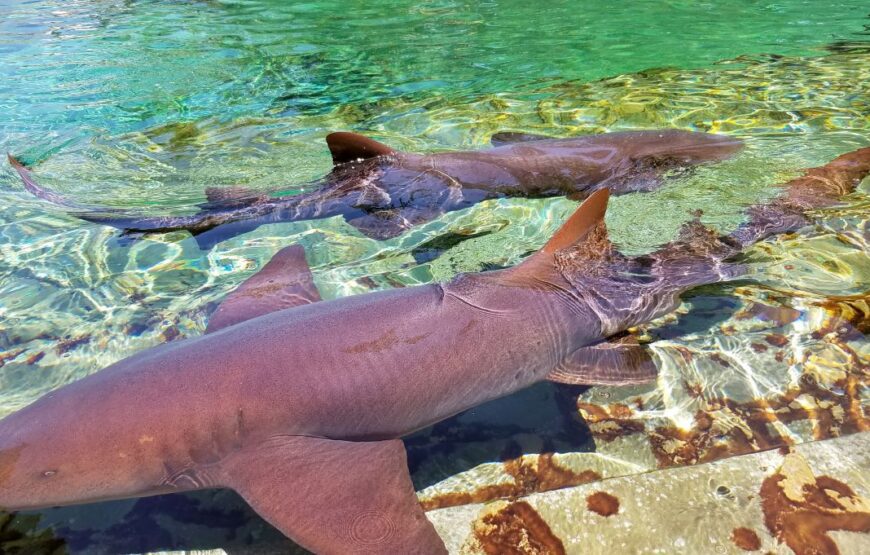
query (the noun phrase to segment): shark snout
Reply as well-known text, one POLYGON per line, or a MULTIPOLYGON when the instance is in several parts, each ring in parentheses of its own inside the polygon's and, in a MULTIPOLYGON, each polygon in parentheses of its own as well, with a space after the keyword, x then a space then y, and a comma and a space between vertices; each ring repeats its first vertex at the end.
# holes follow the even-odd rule
POLYGON ((68 415, 52 410, 58 405, 38 402, 0 421, 0 510, 25 510, 64 505, 79 500, 97 500, 110 497, 115 493, 122 478, 130 474, 130 469, 121 464, 108 464, 106 443, 78 428, 72 429, 55 423, 71 421, 68 415))
POLYGON ((647 156, 658 158, 668 158, 681 163, 692 164, 725 160, 733 156, 741 150, 744 145, 743 141, 734 137, 724 135, 676 130, 662 130, 658 131, 643 132, 644 144, 638 145, 636 155, 647 156))
POLYGON ((678 157, 682 157, 688 162, 696 163, 726 160, 738 153, 744 146, 744 142, 731 136, 701 133, 688 133, 673 143, 671 152, 678 157))
POLYGON ((38 441, 31 443, 18 443, 0 449, 0 510, 14 511, 44 508, 72 503, 113 497, 119 481, 117 468, 101 467, 99 460, 99 452, 93 452, 93 458, 87 453, 69 449, 69 445, 61 445, 38 441))
POLYGON ((19 445, 0 447, 0 510, 17 510, 31 506, 32 500, 28 497, 34 488, 24 478, 23 469, 26 457, 24 457, 27 446, 25 443, 19 445))
MULTIPOLYGON (((58 453, 63 451, 55 445, 44 442, 29 442, 19 433, 2 433, 3 428, 9 430, 9 426, 0 426, 0 510, 17 510, 37 508, 59 504, 63 495, 62 488, 56 488, 56 482, 61 476, 64 469, 58 453)), ((15 414, 10 419, 15 420, 15 414)))

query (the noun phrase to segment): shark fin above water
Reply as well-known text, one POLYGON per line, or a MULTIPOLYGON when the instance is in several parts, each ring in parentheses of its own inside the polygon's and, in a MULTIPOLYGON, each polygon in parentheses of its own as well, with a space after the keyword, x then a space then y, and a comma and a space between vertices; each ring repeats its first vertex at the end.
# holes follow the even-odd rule
POLYGON ((602 189, 589 196, 542 248, 541 252, 552 254, 559 250, 569 247, 583 240, 603 222, 609 199, 609 189, 602 189))
POLYGON ((559 383, 577 385, 624 385, 647 382, 657 378, 657 367, 645 347, 641 346, 632 335, 609 339, 596 344, 580 348, 573 352, 554 370, 547 376, 547 380, 559 383))
POLYGON ((244 321, 276 311, 321 301, 321 298, 306 260, 304 248, 300 245, 292 245, 281 250, 259 271, 244 282, 224 300, 210 318, 206 333, 211 333, 244 321))
POLYGON ((514 132, 499 132, 491 136, 490 142, 493 147, 498 147, 521 142, 529 142, 543 140, 551 140, 556 138, 550 136, 524 133, 514 132))
POLYGON ((508 271, 506 279, 513 282, 530 284, 549 280, 554 274, 559 272, 559 256, 563 251, 571 249, 589 253, 590 260, 597 258, 605 259, 611 250, 604 222, 604 218, 609 198, 609 189, 601 189, 588 197, 556 232, 542 248, 508 271))
POLYGON ((238 451, 220 464, 225 484, 239 493, 259 515, 304 547, 317 553, 384 553, 423 554, 446 553, 443 543, 422 510, 409 476, 404 445, 400 439, 365 442, 343 441, 303 436, 277 436, 238 451))
POLYGON ((366 159, 395 153, 396 151, 390 147, 384 144, 364 136, 358 134, 347 132, 334 132, 326 136, 326 141, 335 165, 346 163, 361 159, 366 159))

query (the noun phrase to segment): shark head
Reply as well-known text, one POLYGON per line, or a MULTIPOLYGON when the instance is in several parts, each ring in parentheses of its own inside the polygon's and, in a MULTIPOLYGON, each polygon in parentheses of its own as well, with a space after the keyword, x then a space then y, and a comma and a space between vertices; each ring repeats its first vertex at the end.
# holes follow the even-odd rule
POLYGON ((678 164, 692 165, 706 162, 723 161, 733 156, 743 148, 744 143, 738 139, 729 136, 671 129, 666 130, 648 131, 630 133, 631 145, 626 147, 634 158, 652 158, 671 161, 678 164))
POLYGON ((127 460, 115 456, 119 450, 105 430, 111 426, 96 425, 69 427, 57 423, 73 421, 74 417, 88 412, 88 406, 74 396, 63 399, 49 395, 0 421, 0 510, 24 510, 119 498, 140 487, 144 492, 149 482, 132 452, 127 460), (98 449, 85 449, 85 445, 100 445, 98 449))

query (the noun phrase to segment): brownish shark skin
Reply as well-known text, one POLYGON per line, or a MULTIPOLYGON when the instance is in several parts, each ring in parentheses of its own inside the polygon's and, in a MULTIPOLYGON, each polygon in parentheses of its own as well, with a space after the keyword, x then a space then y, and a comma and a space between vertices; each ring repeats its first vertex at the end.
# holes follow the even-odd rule
MULTIPOLYGON (((194 339, 175 342, 143 352, 50 394, 0 422, 0 451, 4 464, 0 508, 22 509, 219 486, 236 488, 262 514, 303 545, 318 552, 372 551, 385 553, 442 552, 443 546, 417 504, 396 510, 415 496, 405 466, 392 473, 396 448, 406 462, 398 438, 470 407, 542 380, 559 362, 567 348, 597 340, 594 316, 564 298, 564 285, 550 262, 528 283, 521 273, 506 271, 459 277, 451 282, 382 292, 305 305, 260 316, 194 339), (354 502, 361 507, 346 518, 330 519, 330 513, 354 502), (362 518, 385 530, 371 537, 354 525, 362 518), (375 489, 338 504, 343 492, 373 485, 375 489), (325 511, 327 519, 301 529, 297 523, 325 511), (481 356, 481 344, 509 345, 481 356), (290 467, 288 475, 264 479, 258 472, 279 472, 290 467), (371 505, 400 492, 386 509, 371 505), (269 504, 293 498, 295 505, 278 509, 269 504), (325 500, 335 502, 314 511, 309 506, 325 500), (369 472, 365 466, 372 459, 380 463, 369 472), (381 484, 399 476, 404 482, 381 484), (564 325, 580 318, 582 326, 564 325), (372 546, 356 540, 368 537, 372 546)), ((594 224, 602 219, 608 192, 602 191, 585 203, 579 218, 594 224)))
POLYGON ((504 197, 546 197, 566 195, 579 201, 600 188, 608 188, 614 195, 657 188, 666 170, 726 159, 742 149, 742 142, 732 137, 677 130, 648 131, 619 132, 562 139, 506 133, 493 136, 494 148, 476 151, 417 154, 400 152, 366 137, 346 132, 331 133, 326 139, 336 165, 331 173, 315 184, 316 190, 291 197, 274 197, 243 190, 209 190, 199 213, 186 216, 155 217, 84 206, 36 184, 29 170, 10 155, 10 164, 18 171, 28 192, 71 211, 83 219, 116 227, 130 234, 189 230, 203 249, 264 224, 340 216, 369 238, 389 239, 449 211, 459 210, 488 199, 504 197))
POLYGON ((306 261, 304 249, 299 245, 294 245, 280 251, 258 272, 247 280, 210 315, 206 334, 255 317, 282 309, 320 301, 321 299, 306 261))
MULTIPOLYGON (((285 289, 295 293, 297 306, 277 305, 275 310, 198 337, 169 343, 133 356, 52 393, 0 421, 0 508, 15 510, 213 487, 229 487, 239 492, 257 512, 297 542, 318 553, 444 553, 444 546, 415 499, 400 438, 422 427, 544 379, 620 384, 639 380, 624 369, 637 367, 645 380, 650 378, 643 365, 613 365, 618 346, 609 347, 607 356, 584 357, 585 351, 627 328, 671 310, 683 290, 733 276, 725 259, 742 248, 733 238, 722 238, 692 222, 675 242, 645 257, 622 257, 607 240, 603 220, 609 193, 604 189, 592 195, 541 250, 513 269, 458 276, 449 282, 316 302, 315 291, 298 287, 299 280, 287 280, 285 289)), ((870 148, 855 152, 848 170, 811 171, 846 192, 870 171, 870 148)), ((230 308, 262 283, 253 279, 228 299, 230 308)), ((750 218, 745 237, 763 236, 769 229, 750 218)), ((306 267, 291 267, 292 254, 278 257, 291 275, 305 275, 306 267)), ((784 188, 782 198, 796 196, 802 182, 794 181, 784 188)), ((833 196, 813 202, 814 208, 836 201, 833 196)))

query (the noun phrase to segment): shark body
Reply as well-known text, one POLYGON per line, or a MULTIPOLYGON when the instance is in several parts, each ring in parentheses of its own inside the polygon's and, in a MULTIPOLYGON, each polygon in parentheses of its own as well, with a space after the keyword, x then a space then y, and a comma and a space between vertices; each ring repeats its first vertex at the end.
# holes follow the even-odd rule
POLYGON ((363 234, 374 239, 388 239, 450 211, 459 210, 488 199, 507 197, 544 197, 566 195, 578 201, 605 187, 615 194, 649 190, 659 185, 668 170, 729 158, 742 147, 742 142, 732 137, 673 130, 608 133, 563 139, 513 133, 500 133, 492 137, 493 148, 474 151, 419 154, 398 151, 366 137, 341 131, 326 137, 335 166, 326 177, 310 185, 314 190, 294 196, 276 197, 242 188, 209 188, 198 213, 184 216, 151 216, 82 205, 37 184, 29 170, 11 156, 9 160, 21 176, 27 189, 37 196, 69 210, 82 219, 116 227, 129 235, 186 230, 192 233, 202 249, 265 224, 340 216, 363 234))
POLYGON ((445 547, 417 502, 408 471, 402 437, 471 407, 546 379, 571 384, 631 384, 656 378, 656 368, 642 347, 619 335, 628 328, 672 310, 685 289, 741 275, 740 266, 728 261, 748 243, 807 224, 806 209, 832 204, 870 172, 870 147, 845 155, 785 185, 776 200, 750 210, 746 224, 724 238, 694 222, 685 225, 678 239, 645 257, 623 257, 607 239, 603 219, 609 194, 605 188, 590 196, 541 250, 512 269, 461 275, 448 282, 320 301, 301 247, 287 247, 225 300, 215 313, 204 335, 149 349, 51 393, 0 421, 0 508, 18 510, 215 487, 233 488, 262 516, 305 548, 320 553, 443 553, 445 547))

